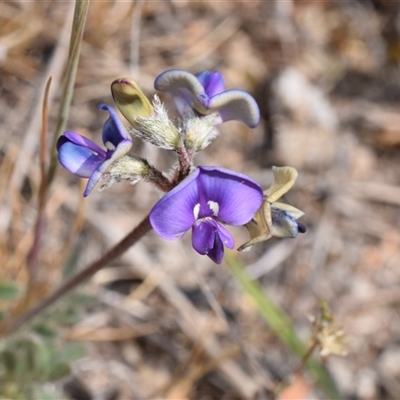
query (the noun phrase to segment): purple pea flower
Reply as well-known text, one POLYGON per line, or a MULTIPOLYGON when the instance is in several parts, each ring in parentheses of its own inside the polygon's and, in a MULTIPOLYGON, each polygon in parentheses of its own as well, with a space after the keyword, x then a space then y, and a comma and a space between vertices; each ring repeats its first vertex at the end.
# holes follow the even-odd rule
POLYGON ((260 113, 257 103, 251 95, 241 90, 224 90, 225 86, 223 78, 220 72, 215 71, 206 71, 202 72, 196 76, 184 70, 173 69, 164 72, 157 77, 154 84, 156 90, 162 91, 170 93, 178 110, 183 117, 187 114, 187 109, 194 109, 199 115, 207 115, 215 112, 219 117, 216 124, 231 120, 238 120, 253 128, 258 125, 260 118, 260 113))
POLYGON ((162 198, 152 209, 150 213, 150 222, 154 230, 164 239, 171 240, 181 237, 192 227, 192 246, 200 255, 208 255, 215 263, 221 264, 224 253, 224 246, 233 249, 235 240, 222 224, 238 226, 245 224, 250 221, 263 202, 263 192, 260 186, 248 177, 228 170, 216 167, 198 167, 192 174, 162 198))
POLYGON ((99 109, 108 111, 110 116, 103 126, 103 130, 102 137, 106 150, 104 150, 95 143, 85 137, 73 132, 66 132, 57 140, 58 159, 62 166, 77 176, 89 179, 83 195, 84 197, 88 196, 96 184, 114 161, 126 154, 130 149, 132 145, 132 141, 125 127, 112 107, 104 104, 100 104, 99 109))

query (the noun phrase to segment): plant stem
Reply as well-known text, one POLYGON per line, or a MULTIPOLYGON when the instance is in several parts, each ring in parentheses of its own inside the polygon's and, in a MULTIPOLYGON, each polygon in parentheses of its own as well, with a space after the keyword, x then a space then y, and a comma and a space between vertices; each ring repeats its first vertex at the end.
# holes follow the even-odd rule
POLYGON ((57 157, 56 144, 57 140, 64 130, 66 126, 73 94, 74 87, 81 50, 82 41, 90 0, 76 0, 75 5, 74 17, 69 48, 69 55, 62 96, 61 97, 61 102, 56 129, 51 148, 50 159, 50 164, 48 168, 47 181, 47 186, 49 187, 54 178, 57 165, 57 157))
POLYGON ((80 284, 93 275, 102 268, 121 255, 130 247, 142 238, 145 234, 151 230, 151 226, 149 220, 149 216, 146 216, 137 226, 118 243, 100 258, 77 273, 65 282, 52 294, 43 300, 36 306, 18 318, 5 325, 2 330, 3 335, 7 335, 15 331, 33 318, 41 313, 80 284))

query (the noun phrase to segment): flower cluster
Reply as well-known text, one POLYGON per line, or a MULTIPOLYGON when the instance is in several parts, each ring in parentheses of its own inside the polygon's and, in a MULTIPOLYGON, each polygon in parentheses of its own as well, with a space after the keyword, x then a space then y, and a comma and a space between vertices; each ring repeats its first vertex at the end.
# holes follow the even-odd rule
POLYGON ((168 70, 157 76, 154 86, 156 90, 170 94, 181 117, 174 121, 169 118, 167 110, 156 94, 151 103, 131 78, 116 79, 111 86, 113 98, 119 110, 132 127, 127 129, 114 109, 107 105, 100 105, 98 109, 109 111, 109 117, 103 127, 102 137, 105 149, 75 132, 65 132, 59 139, 57 145, 59 161, 67 170, 80 177, 89 179, 83 196, 88 195, 100 180, 104 180, 103 188, 121 180, 127 180, 134 184, 141 179, 151 182, 167 194, 150 210, 150 222, 154 230, 163 238, 169 240, 182 237, 188 230, 192 229, 192 246, 200 254, 209 256, 215 263, 222 263, 225 247, 234 248, 234 240, 224 225, 246 226, 250 232, 251 240, 238 248, 243 250, 272 237, 295 237, 298 232, 305 232, 305 227, 296 220, 304 214, 299 210, 276 201, 292 186, 298 173, 291 167, 274 168, 275 181, 271 187, 263 193, 261 187, 248 176, 217 167, 195 167, 194 160, 196 153, 207 147, 219 133, 217 126, 225 121, 238 120, 253 129, 259 123, 260 115, 257 104, 251 95, 241 90, 226 90, 223 78, 219 72, 205 71, 197 75, 181 70, 168 70), (156 146, 176 153, 178 163, 170 175, 162 173, 144 159, 129 153, 132 146, 132 136, 149 142, 156 146))

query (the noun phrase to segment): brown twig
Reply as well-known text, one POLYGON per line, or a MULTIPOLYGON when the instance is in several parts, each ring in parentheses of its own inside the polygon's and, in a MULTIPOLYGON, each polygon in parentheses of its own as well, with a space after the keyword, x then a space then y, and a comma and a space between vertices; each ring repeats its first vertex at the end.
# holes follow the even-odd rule
POLYGON ((42 126, 40 138, 40 184, 38 194, 38 204, 37 217, 34 230, 34 239, 27 258, 27 266, 29 274, 30 283, 40 278, 35 275, 37 275, 36 270, 40 248, 40 244, 45 224, 45 216, 44 212, 46 203, 47 193, 47 173, 46 169, 47 155, 47 137, 48 115, 48 101, 50 88, 52 77, 50 76, 46 84, 42 106, 42 126))
POLYGON ((99 259, 86 267, 82 270, 73 276, 60 286, 54 293, 43 300, 35 307, 24 314, 20 317, 4 326, 1 330, 3 334, 10 334, 39 314, 86 280, 102 268, 121 255, 130 247, 143 237, 151 228, 149 220, 149 216, 146 216, 137 227, 136 227, 118 243, 99 259))

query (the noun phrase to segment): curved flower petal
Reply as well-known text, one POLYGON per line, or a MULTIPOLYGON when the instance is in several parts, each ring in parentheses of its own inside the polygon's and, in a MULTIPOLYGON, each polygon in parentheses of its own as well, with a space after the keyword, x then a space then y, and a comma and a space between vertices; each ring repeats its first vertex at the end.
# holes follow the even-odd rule
POLYGON ((200 174, 198 180, 199 190, 207 200, 212 201, 218 204, 218 218, 230 225, 243 225, 249 222, 261 205, 263 200, 263 193, 261 187, 247 176, 217 167, 198 167, 200 174))
POLYGON ((133 143, 125 127, 120 119, 117 114, 111 106, 104 104, 100 104, 98 108, 101 110, 105 110, 109 112, 110 116, 105 123, 103 127, 103 131, 102 135, 103 143, 106 145, 108 141, 116 148, 123 140, 127 140, 133 143))
POLYGON ((215 235, 215 240, 213 248, 207 253, 208 257, 217 264, 219 264, 222 262, 224 254, 224 248, 223 244, 219 235, 215 235))
POLYGON ((199 201, 199 195, 198 186, 196 181, 201 169, 195 169, 197 170, 176 187, 165 195, 150 211, 150 222, 154 230, 162 237, 168 240, 172 240, 183 236, 185 232, 191 228, 195 221, 194 208, 199 201))
POLYGON ((210 98, 219 93, 223 92, 225 88, 225 85, 223 77, 221 73, 217 71, 204 71, 196 76, 198 80, 202 85, 206 94, 210 98))
POLYGON ((275 202, 292 188, 297 178, 298 174, 297 170, 295 168, 284 166, 286 167, 279 167, 273 166, 272 169, 274 176, 274 181, 270 188, 264 191, 264 195, 268 196, 267 200, 271 203, 275 202))
POLYGON ((272 210, 276 209, 284 213, 292 218, 297 220, 298 219, 305 215, 306 214, 302 211, 290 205, 283 203, 279 202, 275 202, 271 204, 271 206, 272 210))
POLYGON ((164 72, 157 77, 154 84, 155 89, 164 92, 170 93, 172 97, 176 107, 181 115, 185 115, 187 107, 194 108, 204 114, 208 112, 204 107, 202 102, 198 100, 205 97, 208 103, 208 97, 203 86, 196 76, 187 71, 176 69, 172 69, 164 72))
POLYGON ((259 108, 254 98, 249 94, 241 90, 228 90, 216 95, 210 99, 207 106, 208 112, 217 111, 221 117, 222 121, 223 122, 231 120, 238 120, 250 127, 253 128, 257 126, 260 120, 260 113, 259 108))
POLYGON ((112 82, 111 87, 113 98, 118 108, 131 125, 137 127, 136 118, 150 117, 153 113, 153 108, 150 102, 133 79, 129 78, 121 78, 112 82))
POLYGON ((192 244, 194 249, 200 254, 209 256, 212 260, 218 264, 220 264, 223 258, 224 252, 224 245, 230 248, 234 248, 234 240, 230 233, 220 224, 212 218, 203 218, 205 219, 198 220, 193 227, 192 232, 192 244))
POLYGON ((204 71, 196 76, 186 71, 174 69, 166 71, 157 77, 154 85, 156 90, 168 92, 172 95, 175 104, 181 115, 185 115, 187 107, 189 107, 195 110, 200 114, 205 115, 216 113, 220 116, 220 123, 226 121, 233 120, 237 120, 241 121, 250 127, 256 127, 261 117, 257 103, 251 95, 241 90, 232 90, 224 91, 224 81, 220 72, 214 71, 204 71))
POLYGON ((180 89, 185 89, 189 91, 191 96, 195 97, 201 94, 205 93, 202 83, 198 80, 196 76, 189 72, 184 70, 175 69, 171 69, 164 72, 159 75, 155 80, 154 85, 155 89, 160 91, 172 93, 180 89))
POLYGON ((90 177, 97 168, 103 163, 103 159, 86 148, 67 140, 62 135, 58 141, 58 159, 62 166, 77 176, 86 178, 90 177))
POLYGON ((220 238, 224 246, 228 247, 229 249, 233 249, 234 247, 234 240, 232 236, 229 232, 224 226, 219 223, 217 223, 218 235, 220 238))
MULTIPOLYGON (((91 192, 95 186, 101 178, 103 174, 98 168, 97 170, 93 172, 88 181, 85 189, 83 195, 83 197, 87 197, 91 192)), ((105 163, 103 162, 104 163, 99 166, 101 166, 105 163)))
POLYGON ((210 250, 214 247, 215 239, 217 232, 217 223, 214 219, 210 218, 204 218, 197 221, 194 225, 192 231, 192 246, 199 254, 203 255, 207 255, 210 250))
POLYGON ((95 143, 89 139, 81 135, 77 134, 73 132, 68 131, 59 137, 57 144, 57 150, 67 141, 71 142, 81 147, 87 148, 93 152, 91 153, 96 153, 101 158, 105 159, 106 155, 105 151, 95 143))
POLYGON ((272 236, 279 238, 284 238, 288 237, 295 238, 299 232, 298 227, 296 220, 291 217, 284 212, 278 209, 271 207, 272 215, 272 236))

